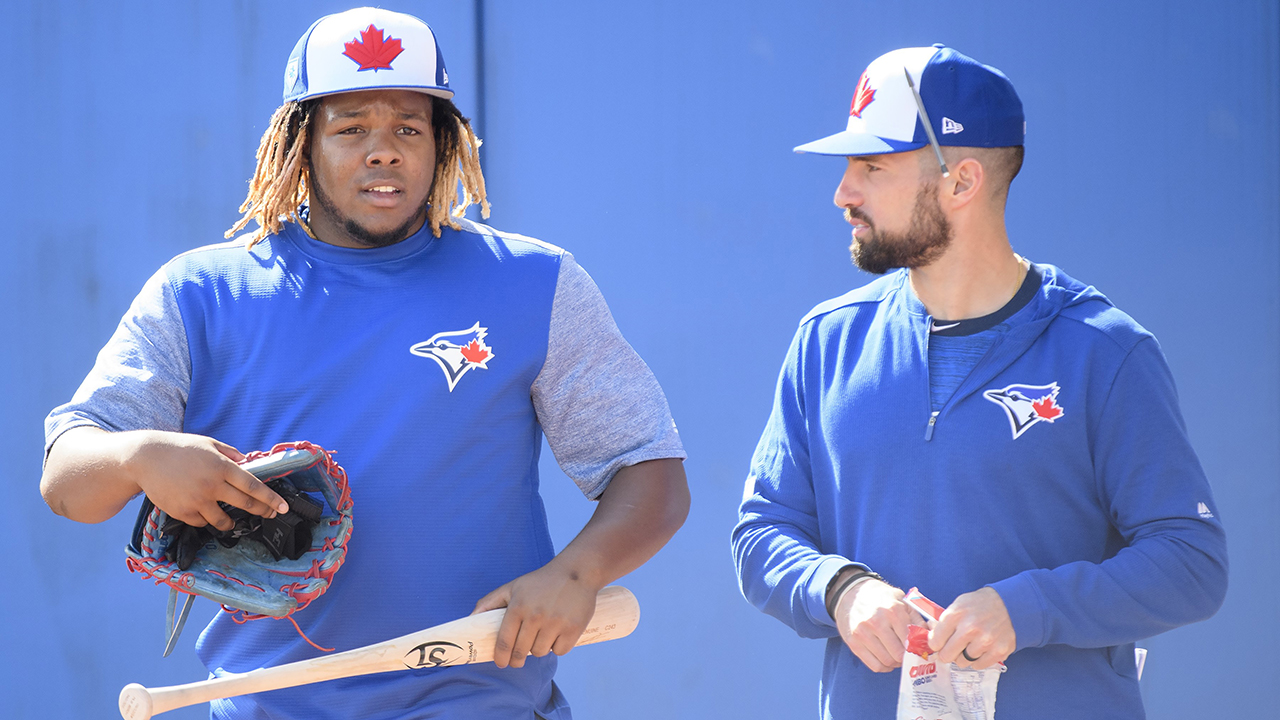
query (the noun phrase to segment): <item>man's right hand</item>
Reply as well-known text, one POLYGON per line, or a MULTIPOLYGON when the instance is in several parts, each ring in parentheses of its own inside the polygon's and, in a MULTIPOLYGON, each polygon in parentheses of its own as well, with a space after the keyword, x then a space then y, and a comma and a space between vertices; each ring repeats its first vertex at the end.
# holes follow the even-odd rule
POLYGON ((41 493, 54 511, 79 522, 101 522, 117 514, 138 492, 145 492, 153 503, 171 516, 196 527, 211 525, 221 530, 230 530, 235 524, 219 505, 220 501, 266 518, 288 510, 284 499, 235 463, 245 457, 235 448, 208 437, 184 433, 149 430, 110 432, 94 427, 77 427, 59 437, 50 452, 41 481, 41 493))
POLYGON ((841 638, 857 658, 874 672, 888 672, 901 666, 906 649, 908 627, 918 615, 904 602, 904 592, 873 577, 858 582, 842 595, 835 609, 834 619, 841 638))
POLYGON ((269 518, 288 511, 287 501, 237 464, 245 456, 232 446, 209 437, 191 434, 159 431, 141 431, 142 435, 135 439, 135 449, 128 458, 126 466, 132 479, 154 504, 172 517, 196 527, 207 525, 229 532, 235 523, 219 505, 219 501, 257 515, 269 518))

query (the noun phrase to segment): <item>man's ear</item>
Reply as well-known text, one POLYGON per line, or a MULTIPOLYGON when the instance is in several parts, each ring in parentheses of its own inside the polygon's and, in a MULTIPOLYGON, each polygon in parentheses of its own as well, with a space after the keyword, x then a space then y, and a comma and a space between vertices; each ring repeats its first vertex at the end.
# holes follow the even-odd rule
POLYGON ((977 159, 970 157, 965 157, 951 166, 950 193, 944 193, 943 201, 953 208, 958 208, 972 203, 984 189, 987 180, 983 166, 977 159))

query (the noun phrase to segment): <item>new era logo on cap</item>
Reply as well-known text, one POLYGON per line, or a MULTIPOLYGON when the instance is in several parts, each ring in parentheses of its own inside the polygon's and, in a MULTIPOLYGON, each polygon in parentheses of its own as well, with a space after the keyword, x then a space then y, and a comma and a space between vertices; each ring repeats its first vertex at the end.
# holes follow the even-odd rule
POLYGON ((284 101, 299 101, 341 92, 384 88, 414 90, 445 98, 453 97, 442 57, 431 29, 421 20, 410 15, 374 8, 359 8, 321 18, 312 25, 297 43, 286 66, 284 81, 284 101))
POLYGON ((942 45, 929 47, 898 49, 875 59, 860 77, 853 95, 845 131, 794 148, 798 152, 850 156, 907 152, 930 144, 907 76, 915 79, 916 87, 940 144, 982 147, 1006 147, 1024 144, 1025 124, 1021 102, 1008 79, 999 71, 942 45))

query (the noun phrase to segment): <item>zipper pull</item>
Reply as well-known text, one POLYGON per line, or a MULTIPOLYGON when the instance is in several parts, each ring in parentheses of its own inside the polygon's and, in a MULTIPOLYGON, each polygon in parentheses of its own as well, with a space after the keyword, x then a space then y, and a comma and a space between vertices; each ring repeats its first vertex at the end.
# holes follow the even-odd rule
POLYGON ((935 410, 931 415, 927 425, 925 436, 925 442, 930 441, 932 437, 939 412, 935 410))

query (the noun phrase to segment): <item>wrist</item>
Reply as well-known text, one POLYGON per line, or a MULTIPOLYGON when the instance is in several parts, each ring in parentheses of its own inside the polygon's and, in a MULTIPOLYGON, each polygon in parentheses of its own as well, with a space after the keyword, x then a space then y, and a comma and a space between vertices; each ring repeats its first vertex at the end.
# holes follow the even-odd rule
POLYGON ((567 548, 549 562, 546 567, 563 577, 566 582, 575 584, 599 593, 611 580, 605 572, 588 558, 580 556, 567 548))
POLYGON ((836 614, 836 610, 842 598, 864 582, 870 580, 879 580, 883 582, 883 578, 868 567, 860 563, 852 563, 837 573, 828 586, 825 601, 825 608, 834 621, 836 614))

